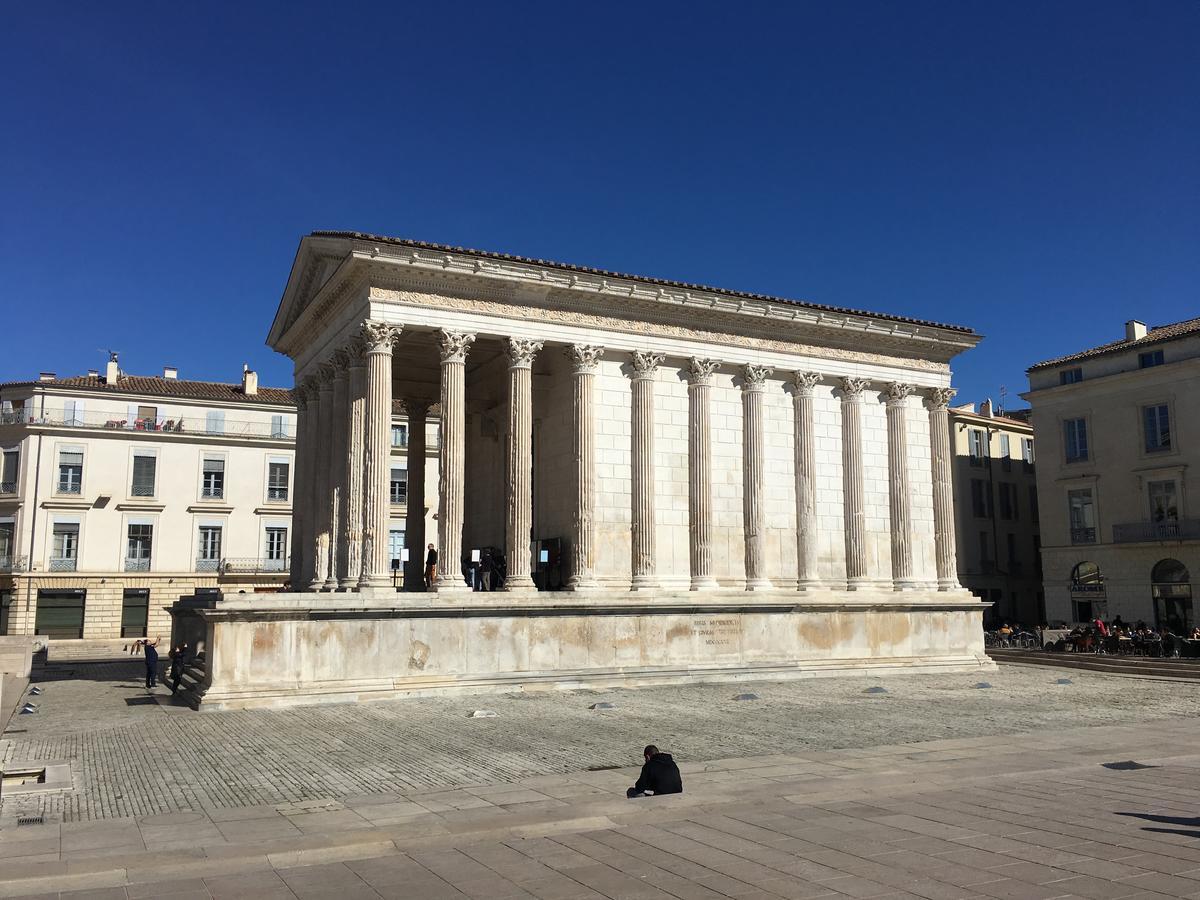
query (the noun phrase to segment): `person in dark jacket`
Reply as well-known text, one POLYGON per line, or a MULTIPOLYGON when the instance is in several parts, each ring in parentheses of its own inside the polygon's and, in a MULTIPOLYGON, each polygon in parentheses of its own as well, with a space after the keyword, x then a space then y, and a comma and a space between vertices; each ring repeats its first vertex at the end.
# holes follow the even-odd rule
POLYGON ((188 644, 185 642, 172 649, 170 653, 170 668, 171 690, 172 694, 176 694, 180 685, 188 651, 188 644))
POLYGON ((678 793, 683 791, 680 771, 669 753, 661 753, 655 745, 647 745, 644 750, 645 762, 635 786, 627 790, 627 798, 643 797, 649 794, 656 795, 678 793))
POLYGON ((437 572, 438 554, 434 544, 430 543, 425 561, 424 580, 426 591, 431 591, 437 579, 437 572))
POLYGON ((157 679, 159 656, 156 646, 161 638, 157 638, 152 642, 147 639, 136 641, 132 647, 132 652, 136 652, 140 648, 144 650, 145 657, 146 675, 145 687, 152 690, 157 684, 157 679))

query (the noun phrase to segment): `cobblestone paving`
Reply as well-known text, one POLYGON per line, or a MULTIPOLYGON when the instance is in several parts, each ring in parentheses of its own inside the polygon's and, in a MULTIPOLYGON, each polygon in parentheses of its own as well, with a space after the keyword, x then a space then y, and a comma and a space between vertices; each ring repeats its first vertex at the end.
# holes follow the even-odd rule
MULTIPOLYGON (((0 742, 0 761, 70 760, 76 790, 38 799, 38 809, 54 819, 67 821, 314 800, 377 792, 448 788, 637 763, 640 746, 652 740, 684 761, 845 748, 1106 724, 1124 724, 1200 714, 1200 686, 1012 666, 984 676, 994 687, 977 689, 978 674, 657 687, 636 690, 445 697, 284 710, 201 713, 170 705, 168 692, 160 688, 155 703, 139 685, 142 668, 135 662, 55 667, 34 675, 44 688, 37 715, 15 716, 0 742), (496 711, 495 719, 466 718, 477 707, 496 711), (604 699, 617 708, 601 712, 587 708, 604 699), (756 692, 758 701, 735 701, 734 695, 756 692), (865 692, 880 685, 886 693, 865 692)), ((30 804, 0 800, 0 817, 10 818, 30 804)))

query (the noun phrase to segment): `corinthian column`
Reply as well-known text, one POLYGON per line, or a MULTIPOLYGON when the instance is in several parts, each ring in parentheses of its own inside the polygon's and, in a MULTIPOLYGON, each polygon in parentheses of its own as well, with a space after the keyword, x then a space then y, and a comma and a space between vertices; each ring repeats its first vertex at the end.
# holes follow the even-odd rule
POLYGON ((362 333, 367 345, 367 382, 364 436, 365 457, 364 490, 364 527, 362 569, 359 580, 359 588, 390 586, 388 548, 392 397, 392 362, 393 348, 401 333, 400 328, 383 322, 367 321, 362 325, 362 333))
POLYGON ((330 578, 326 582, 327 589, 335 591, 344 585, 348 577, 346 567, 346 550, 348 542, 347 523, 344 511, 346 495, 348 429, 349 355, 346 350, 339 348, 331 355, 334 367, 332 429, 327 439, 331 442, 330 459, 330 520, 331 524, 330 555, 330 578))
POLYGON ((310 591, 331 590, 335 585, 329 568, 332 520, 331 489, 331 444, 329 436, 333 425, 333 381, 335 370, 331 363, 322 363, 318 370, 318 410, 312 505, 314 520, 312 550, 315 563, 312 580, 309 586, 310 591))
POLYGON ((747 591, 770 590, 772 585, 766 574, 765 466, 765 445, 763 400, 766 380, 774 370, 767 366, 745 365, 742 369, 743 443, 743 514, 745 569, 745 586, 747 591))
POLYGON ((713 374, 720 364, 718 360, 691 358, 688 369, 689 430, 689 518, 691 590, 708 590, 717 588, 718 584, 712 573, 712 553, 710 541, 712 525, 712 454, 710 412, 710 397, 713 374))
POLYGON ((862 392, 870 383, 865 379, 846 377, 841 379, 842 401, 841 405, 845 553, 848 590, 857 590, 867 583, 866 538, 861 423, 862 392))
POLYGON ((307 438, 308 406, 308 390, 304 383, 296 384, 293 392, 296 398, 297 410, 292 488, 289 494, 293 508, 289 552, 289 583, 291 591, 300 591, 309 578, 305 570, 304 557, 307 548, 305 532, 308 525, 308 509, 302 498, 307 497, 308 485, 307 462, 305 458, 311 447, 307 438))
POLYGON ((425 525, 426 426, 430 404, 426 401, 409 399, 405 401, 408 429, 407 458, 407 499, 405 537, 405 544, 409 552, 409 559, 404 572, 405 591, 424 591, 425 525))
POLYGON ((301 579, 294 584, 294 590, 301 591, 319 589, 312 586, 317 577, 317 526, 319 510, 317 489, 318 479, 317 467, 320 441, 319 422, 319 379, 314 375, 305 379, 304 388, 307 398, 307 410, 305 428, 305 473, 303 487, 298 489, 293 508, 304 508, 304 524, 301 579))
POLYGON ((365 446, 365 431, 367 396, 367 346, 360 333, 352 339, 347 348, 349 364, 348 409, 346 421, 346 487, 342 513, 346 538, 344 576, 340 581, 340 589, 353 590, 357 588, 362 574, 365 446))
POLYGON ((957 392, 952 388, 933 389, 928 398, 928 412, 930 440, 937 578, 939 591, 953 590, 960 587, 957 575, 952 483, 952 463, 949 434, 948 405, 957 392))
POLYGON ((461 547, 464 517, 464 483, 466 422, 465 415, 465 358, 475 334, 440 331, 441 386, 440 391, 441 417, 441 443, 439 453, 438 571, 436 588, 439 593, 457 593, 471 591, 461 576, 461 547))
POLYGON ((508 591, 534 588, 531 576, 530 549, 532 521, 532 408, 531 371, 533 358, 543 347, 542 341, 507 338, 506 350, 509 360, 509 426, 508 430, 506 538, 507 568, 504 589, 508 591))
POLYGON ((887 385, 888 397, 886 407, 888 446, 889 495, 892 577, 894 590, 910 590, 918 587, 912 579, 913 558, 908 463, 906 409, 907 398, 913 390, 912 385, 892 382, 887 385))
POLYGON ((632 574, 631 591, 657 588, 659 584, 656 573, 655 545, 654 422, 654 373, 665 358, 664 354, 647 351, 633 351, 631 444, 632 490, 631 533, 631 566, 632 574))
POLYGON ((598 361, 604 352, 604 347, 576 344, 565 348, 565 355, 572 365, 573 379, 573 444, 575 501, 571 547, 571 573, 566 586, 571 590, 582 590, 596 588, 594 542, 595 534, 594 511, 596 489, 594 389, 595 372, 598 361))
POLYGON ((822 376, 815 372, 794 372, 794 463, 797 530, 797 586, 799 590, 810 590, 820 586, 818 574, 818 533, 816 517, 816 484, 813 398, 816 386, 822 376))

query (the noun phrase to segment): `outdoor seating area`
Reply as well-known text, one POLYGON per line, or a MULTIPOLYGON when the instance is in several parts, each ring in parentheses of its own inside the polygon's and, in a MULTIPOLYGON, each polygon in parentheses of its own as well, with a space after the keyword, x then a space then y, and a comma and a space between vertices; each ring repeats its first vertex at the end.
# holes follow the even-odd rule
POLYGON ((1176 634, 1166 629, 1158 629, 1140 621, 1131 626, 1123 623, 1119 617, 1109 624, 1098 619, 1092 623, 1058 627, 1042 626, 1033 630, 1007 625, 985 632, 985 646, 990 649, 1021 649, 1060 653, 1074 653, 1178 659, 1200 659, 1200 628, 1193 628, 1185 634, 1176 634))

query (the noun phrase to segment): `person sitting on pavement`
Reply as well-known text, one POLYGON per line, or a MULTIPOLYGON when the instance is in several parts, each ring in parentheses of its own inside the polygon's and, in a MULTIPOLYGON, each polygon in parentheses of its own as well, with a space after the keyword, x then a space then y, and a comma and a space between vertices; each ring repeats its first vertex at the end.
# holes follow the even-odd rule
POLYGON ((683 791, 680 772, 670 753, 661 753, 655 745, 649 745, 644 748, 645 762, 635 786, 627 790, 627 798, 644 797, 642 796, 679 793, 683 791))

